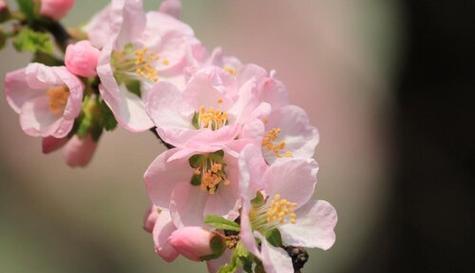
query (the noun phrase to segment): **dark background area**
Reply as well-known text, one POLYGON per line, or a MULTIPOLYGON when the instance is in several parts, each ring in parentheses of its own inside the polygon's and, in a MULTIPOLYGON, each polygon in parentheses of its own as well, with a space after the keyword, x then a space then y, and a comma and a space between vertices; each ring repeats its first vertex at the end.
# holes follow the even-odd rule
POLYGON ((475 1, 423 1, 403 0, 405 30, 404 47, 405 55, 399 74, 398 84, 395 89, 396 103, 394 134, 396 165, 393 184, 392 195, 388 200, 388 212, 370 250, 356 267, 352 267, 347 272, 408 272, 475 272, 474 227, 475 212, 474 208, 475 160, 475 1))

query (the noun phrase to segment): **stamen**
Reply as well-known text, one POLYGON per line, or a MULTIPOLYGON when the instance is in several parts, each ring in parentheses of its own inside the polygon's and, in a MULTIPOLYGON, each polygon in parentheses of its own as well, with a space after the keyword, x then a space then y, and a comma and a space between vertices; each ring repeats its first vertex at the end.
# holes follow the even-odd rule
POLYGON ((197 186, 199 185, 202 190, 206 191, 210 194, 215 194, 219 186, 222 184, 226 186, 230 184, 230 181, 227 177, 226 170, 225 172, 226 164, 224 161, 222 151, 217 152, 205 155, 197 155, 191 160, 194 174, 192 178, 192 184, 197 186))
POLYGON ((203 106, 201 106, 198 113, 195 114, 197 119, 197 129, 202 128, 208 128, 212 130, 217 130, 221 128, 227 124, 228 122, 228 114, 225 112, 212 108, 206 108, 203 106))
POLYGON ((60 115, 63 113, 67 103, 69 96, 69 90, 67 86, 56 86, 58 87, 53 87, 47 90, 47 94, 49 98, 49 108, 52 113, 56 115, 60 115))
POLYGON ((286 147, 286 142, 284 141, 280 141, 279 143, 275 143, 276 140, 279 136, 281 132, 281 128, 272 128, 264 137, 262 143, 263 148, 264 148, 273 153, 277 158, 286 157, 292 157, 293 155, 291 151, 284 151, 286 147))
POLYGON ((236 76, 237 74, 237 70, 235 68, 228 65, 224 66, 224 71, 233 76, 236 76))
MULTIPOLYGON (((154 66, 155 64, 160 58, 157 54, 149 52, 148 48, 142 48, 134 49, 134 46, 130 44, 124 47, 123 51, 114 51, 112 54, 112 60, 115 71, 116 74, 125 75, 135 74, 137 76, 153 82, 157 82, 159 80, 158 73, 154 66)), ((162 63, 168 63, 168 59, 164 59, 162 63)))
POLYGON ((295 224, 296 222, 296 213, 294 212, 297 205, 296 203, 290 202, 286 199, 281 198, 280 194, 276 194, 273 198, 267 211, 266 215, 266 219, 268 223, 274 223, 276 222, 280 224, 284 224, 288 222, 295 224))

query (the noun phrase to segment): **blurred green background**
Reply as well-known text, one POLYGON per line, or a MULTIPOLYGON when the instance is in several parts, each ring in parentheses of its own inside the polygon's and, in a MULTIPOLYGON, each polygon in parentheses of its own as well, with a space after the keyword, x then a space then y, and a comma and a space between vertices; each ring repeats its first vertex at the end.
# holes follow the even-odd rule
MULTIPOLYGON (((312 121, 320 130, 321 138, 316 157, 320 165, 319 182, 315 198, 329 200, 338 209, 337 241, 334 247, 326 252, 318 250, 311 251, 311 259, 304 272, 348 272, 361 259, 371 235, 378 232, 377 227, 384 210, 388 188, 389 157, 391 142, 386 130, 390 124, 392 101, 389 90, 399 58, 400 9, 393 1, 367 0, 354 1, 340 0, 239 0, 185 0, 183 20, 194 28, 197 36, 210 49, 219 45, 229 54, 238 56, 245 62, 252 62, 277 71, 279 78, 285 82, 289 90, 292 102, 306 109, 312 121)), ((40 139, 31 138, 23 134, 18 123, 18 117, 0 96, 0 273, 35 273, 96 273, 205 272, 207 267, 181 259, 169 265, 154 254, 151 236, 142 230, 143 214, 148 205, 142 177, 147 165, 164 149, 150 133, 132 134, 120 129, 104 135, 92 163, 85 169, 70 169, 62 162, 61 153, 45 156, 41 152, 40 139)), ((76 7, 63 22, 70 27, 86 23, 88 18, 109 2, 105 0, 77 1, 76 7)), ((30 56, 17 54, 10 47, 0 52, 0 75, 26 65, 30 56)), ((147 9, 157 9, 159 1, 145 0, 147 9)))

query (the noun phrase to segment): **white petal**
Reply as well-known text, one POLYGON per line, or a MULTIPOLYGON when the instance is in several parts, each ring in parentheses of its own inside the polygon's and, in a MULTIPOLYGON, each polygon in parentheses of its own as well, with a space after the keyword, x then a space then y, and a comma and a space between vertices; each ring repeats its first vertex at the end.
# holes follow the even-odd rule
POLYGON ((297 220, 296 224, 288 223, 279 227, 284 244, 288 245, 314 248, 316 247, 325 250, 331 248, 335 241, 335 235, 334 228, 337 222, 337 213, 333 206, 327 202, 322 200, 316 201, 310 201, 304 206, 297 210, 297 220))
POLYGON ((256 232, 256 234, 262 242, 261 247, 261 253, 260 258, 263 264, 266 273, 293 273, 294 271, 291 258, 284 249, 275 247, 268 243, 264 236, 256 232))

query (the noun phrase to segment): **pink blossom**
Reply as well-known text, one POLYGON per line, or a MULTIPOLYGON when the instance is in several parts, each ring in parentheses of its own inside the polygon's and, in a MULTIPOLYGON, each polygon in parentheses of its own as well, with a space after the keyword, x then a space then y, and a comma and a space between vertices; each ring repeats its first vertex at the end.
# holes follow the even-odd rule
POLYGON ((63 150, 63 155, 67 164, 71 167, 85 167, 91 160, 94 154, 97 147, 97 142, 93 139, 91 135, 86 135, 88 136, 82 138, 76 135, 75 134, 68 142, 65 146, 63 150))
POLYGON ((243 201, 243 205, 241 213, 241 226, 240 239, 247 249, 262 261, 266 272, 285 273, 293 273, 292 260, 283 249, 271 245, 265 238, 264 233, 277 228, 281 235, 283 244, 287 245, 314 248, 329 249, 335 242, 334 228, 337 221, 337 215, 335 210, 328 202, 320 200, 316 201, 311 200, 316 183, 316 176, 319 168, 314 160, 306 159, 280 159, 270 166, 261 177, 265 197, 260 205, 251 205, 250 201, 256 194, 249 188, 252 183, 252 175, 249 170, 251 159, 249 155, 253 154, 250 150, 260 149, 257 147, 247 146, 243 151, 240 160, 241 172, 246 173, 241 181, 241 190, 243 201), (256 238, 262 242, 260 249, 257 247, 256 238))
POLYGON ((37 63, 33 63, 22 69, 11 72, 6 75, 4 84, 7 101, 14 111, 20 115, 20 124, 24 132, 30 136, 39 137, 46 137, 51 136, 57 138, 63 138, 71 131, 75 118, 80 114, 84 87, 81 81, 72 74, 64 67, 49 67, 37 63))
POLYGON ((91 77, 96 75, 96 69, 100 52, 99 50, 92 46, 92 45, 89 41, 85 40, 68 46, 66 50, 65 59, 65 64, 69 71, 79 76, 87 77, 91 77))
POLYGON ((259 97, 255 95, 258 82, 254 77, 248 77, 246 81, 240 80, 224 70, 215 66, 207 66, 195 72, 183 91, 168 83, 161 82, 153 86, 145 99, 147 112, 157 127, 157 131, 164 141, 177 147, 202 149, 214 145, 221 145, 234 140, 240 135, 242 128, 246 128, 246 136, 251 136, 250 131, 256 130, 263 133, 263 126, 253 127, 254 123, 257 119, 270 113, 270 104, 260 101, 259 97))
POLYGON ((200 59, 205 57, 206 52, 201 44, 196 39, 191 28, 185 24, 166 14, 158 12, 144 13, 141 0, 113 0, 108 11, 109 15, 104 14, 100 16, 101 20, 107 18, 110 38, 107 44, 103 45, 97 71, 101 80, 100 91, 102 96, 111 109, 120 125, 130 131, 144 131, 154 126, 144 109, 144 105, 140 94, 131 92, 125 87, 126 83, 138 82, 142 97, 155 82, 171 82, 178 86, 184 86, 187 66, 198 65, 200 59))
POLYGON ((148 193, 151 200, 158 207, 170 208, 170 212, 174 223, 177 227, 202 225, 206 215, 220 215, 229 219, 237 219, 239 204, 239 169, 235 153, 227 148, 223 151, 197 151, 174 148, 159 155, 151 164, 145 173, 144 178, 148 193))
POLYGON ((41 3, 40 14, 44 16, 49 17, 53 19, 59 20, 66 16, 74 5, 75 4, 75 0, 41 0, 41 3))
POLYGON ((185 227, 178 229, 172 233, 169 238, 169 242, 175 249, 179 253, 184 256, 193 261, 199 261, 203 260, 203 257, 213 254, 213 251, 210 244, 212 237, 217 236, 201 227, 194 226, 189 227, 185 227))

